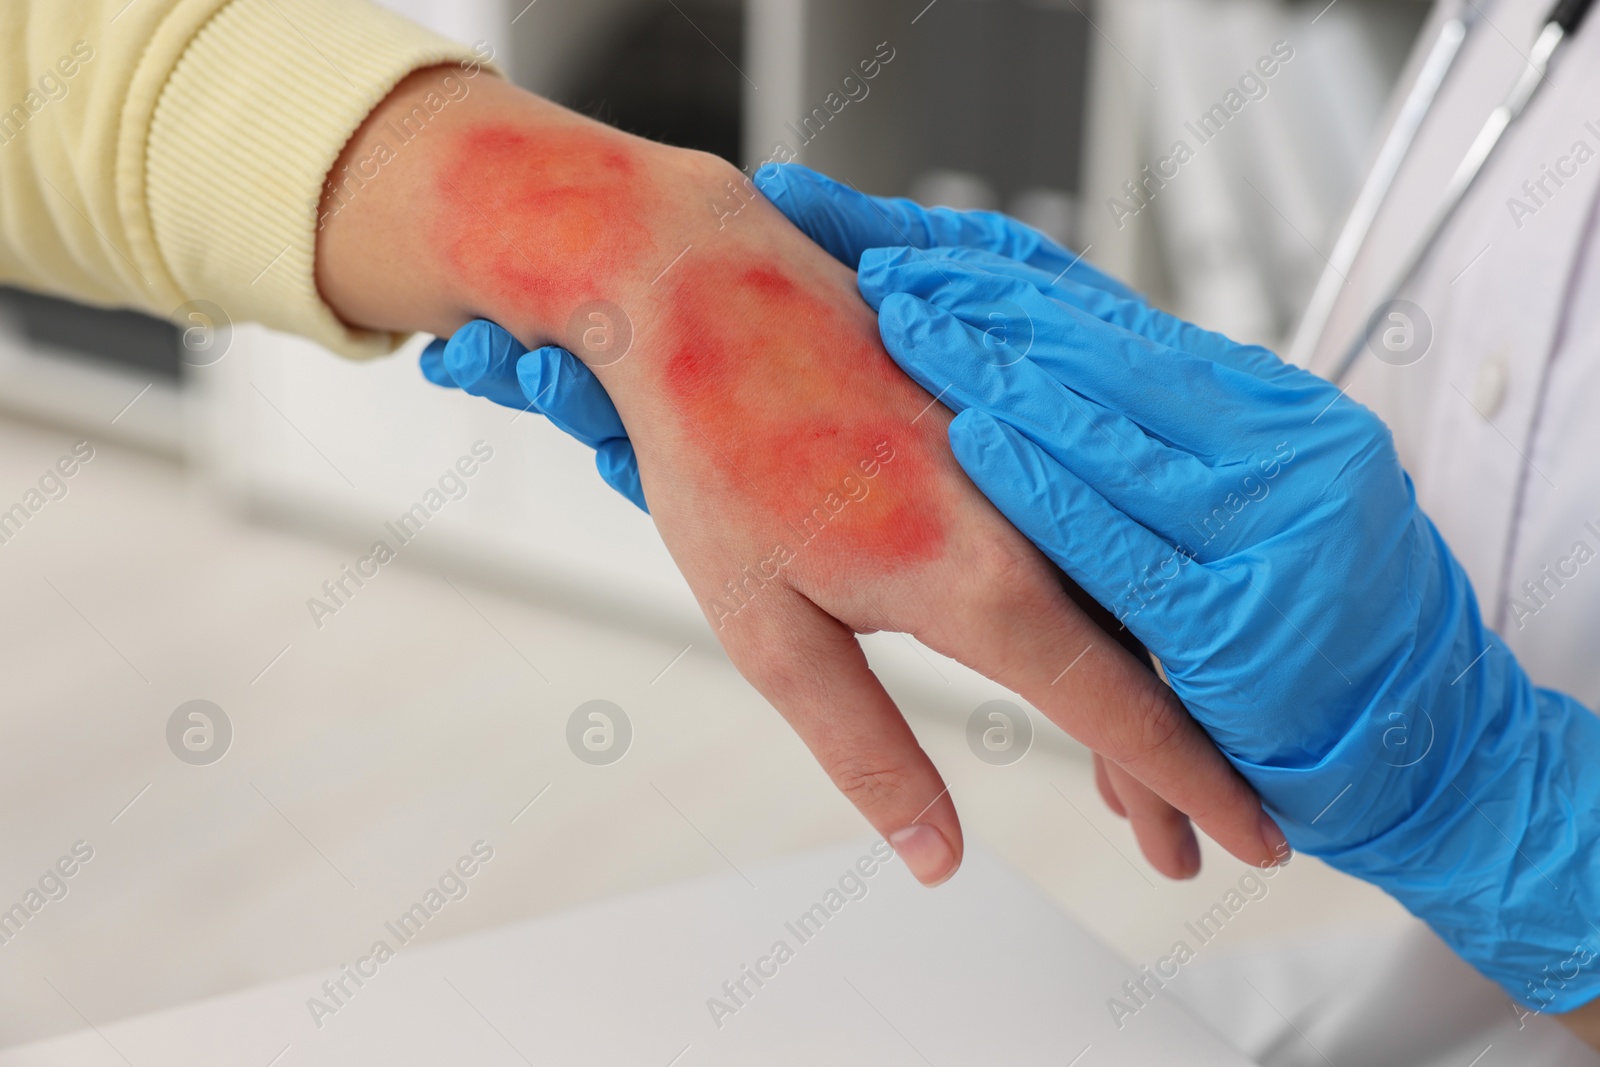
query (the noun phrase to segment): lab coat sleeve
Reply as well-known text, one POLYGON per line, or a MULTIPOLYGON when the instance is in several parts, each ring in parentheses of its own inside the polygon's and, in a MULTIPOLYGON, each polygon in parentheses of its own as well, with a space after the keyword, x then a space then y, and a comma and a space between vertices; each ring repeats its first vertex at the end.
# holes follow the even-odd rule
POLYGON ((319 296, 314 277, 317 207, 324 181, 339 153, 367 115, 409 73, 428 66, 457 62, 476 76, 483 57, 362 0, 8 0, 0 5, 0 282, 103 306, 133 307, 166 318, 195 299, 215 303, 235 322, 252 321, 306 336, 348 356, 377 355, 392 348, 399 338, 353 331, 342 324, 319 296))

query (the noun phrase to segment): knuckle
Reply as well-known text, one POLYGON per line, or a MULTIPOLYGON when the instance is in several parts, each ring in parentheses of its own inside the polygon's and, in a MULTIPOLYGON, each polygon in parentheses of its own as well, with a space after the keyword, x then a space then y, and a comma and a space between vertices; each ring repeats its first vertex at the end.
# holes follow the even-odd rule
POLYGON ((858 808, 867 812, 878 810, 903 793, 912 778, 907 768, 884 760, 861 756, 854 756, 834 762, 829 768, 829 774, 836 787, 858 808))
POLYGON ((1036 568, 1032 554, 1024 549, 1009 537, 995 537, 986 539, 977 546, 975 563, 978 573, 989 583, 1004 586, 1016 587, 1029 580, 1036 568))
POLYGON ((753 180, 738 167, 714 154, 697 150, 687 153, 682 157, 684 164, 705 187, 725 194, 731 192, 738 196, 752 197, 758 194, 753 180))
POLYGON ((1050 578, 1040 556, 1032 549, 1008 537, 996 537, 980 544, 971 563, 971 572, 986 598, 994 605, 1014 609, 1020 605, 1039 602, 1045 596, 1054 597, 1060 588, 1050 578))
POLYGON ((1185 713, 1170 690, 1153 685, 1139 689, 1122 716, 1122 728, 1116 741, 1119 752, 1108 755, 1117 763, 1130 769, 1149 763, 1158 763, 1175 757, 1186 741, 1185 713))

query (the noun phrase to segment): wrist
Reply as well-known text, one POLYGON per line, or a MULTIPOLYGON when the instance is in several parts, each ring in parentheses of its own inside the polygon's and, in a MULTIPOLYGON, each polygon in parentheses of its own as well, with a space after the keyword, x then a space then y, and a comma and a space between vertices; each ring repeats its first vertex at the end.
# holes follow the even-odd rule
POLYGON ((347 323, 364 329, 449 334, 474 317, 496 320, 527 343, 558 343, 581 353, 589 320, 578 313, 592 304, 625 309, 633 329, 648 329, 663 305, 652 284, 683 250, 715 233, 720 223, 709 202, 742 174, 716 157, 650 142, 585 118, 494 78, 467 79, 453 67, 439 67, 413 73, 369 116, 331 170, 319 210, 318 281, 326 300, 347 323))
POLYGON ((394 347, 391 334, 354 331, 329 308, 317 285, 316 201, 330 167, 354 131, 411 71, 444 64, 480 85, 497 79, 480 76, 491 52, 485 45, 474 50, 442 38, 374 4, 320 0, 231 0, 177 6, 141 58, 125 104, 118 187, 128 231, 127 260, 146 283, 138 302, 160 315, 196 298, 219 305, 234 322, 252 321, 304 336, 351 357, 376 356, 394 347), (337 69, 326 57, 339 48, 337 69))
POLYGON ((450 130, 472 121, 477 114, 502 110, 514 88, 494 78, 472 77, 447 66, 417 70, 402 80, 368 116, 346 144, 325 179, 317 209, 316 277, 321 296, 346 325, 359 329, 397 333, 424 331, 446 335, 465 322, 466 295, 459 280, 428 252, 422 228, 437 207, 431 203, 430 174, 438 167, 450 130))
POLYGON ((1400 664, 1364 703, 1355 725, 1315 763, 1301 766, 1240 765, 1282 824, 1294 846, 1388 892, 1432 927, 1449 946, 1531 1013, 1569 1011, 1600 994, 1600 935, 1589 919, 1600 912, 1599 784, 1580 771, 1600 759, 1600 718, 1562 694, 1536 689, 1504 642, 1483 625, 1468 579, 1430 524, 1427 579, 1418 591, 1405 643, 1391 651, 1400 664), (1280 813, 1283 799, 1294 809, 1280 813))
POLYGON ((657 253, 691 229, 692 191, 735 169, 711 157, 646 141, 590 120, 494 78, 468 76, 453 66, 416 71, 397 86, 349 141, 328 176, 319 207, 317 278, 322 295, 346 324, 375 331, 451 333, 474 317, 491 318, 529 342, 579 343, 569 327, 574 310, 594 300, 633 305, 654 276, 657 253))
POLYGON ((740 172, 716 157, 650 142, 561 111, 536 127, 493 120, 462 130, 435 180, 438 198, 451 206, 435 220, 430 237, 440 259, 461 287, 461 298, 473 315, 500 323, 528 344, 555 343, 567 348, 604 374, 622 353, 596 337, 595 328, 651 339, 664 327, 680 266, 699 263, 710 252, 717 219, 705 206, 714 189, 740 172))
POLYGON ((1600 786, 1581 771, 1600 759, 1600 718, 1564 694, 1535 688, 1509 649, 1493 634, 1477 626, 1468 641, 1482 653, 1450 683, 1448 677, 1427 716, 1416 717, 1428 750, 1413 764, 1380 768, 1388 788, 1417 796, 1413 812, 1402 822, 1360 844, 1322 857, 1331 865, 1386 890, 1436 931, 1447 944, 1531 1014, 1569 1011, 1600 994, 1600 934, 1589 920, 1600 911, 1600 828, 1593 816, 1600 808, 1600 786))

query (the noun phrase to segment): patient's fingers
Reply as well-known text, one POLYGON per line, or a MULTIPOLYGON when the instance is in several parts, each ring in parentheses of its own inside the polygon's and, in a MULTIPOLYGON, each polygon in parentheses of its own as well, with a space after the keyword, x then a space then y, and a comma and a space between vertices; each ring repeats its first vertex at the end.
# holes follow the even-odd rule
POLYGON ((1116 815, 1130 820, 1143 855, 1162 873, 1175 878, 1190 878, 1200 869, 1199 847, 1190 820, 1121 768, 1094 754, 1093 761, 1096 786, 1104 802, 1116 815))
MULTIPOLYGON (((1262 835, 1262 810, 1258 798, 1190 716, 1172 691, 1073 605, 1042 561, 1020 555, 1015 560, 969 561, 959 569, 973 580, 932 616, 936 621, 916 635, 931 647, 974 668, 1029 701, 1049 719, 1091 749, 1101 753, 1176 808, 1187 813, 1227 851, 1250 864, 1270 864, 1275 857, 1262 835)), ((1131 797, 1118 792, 1126 807, 1131 797)))
POLYGON ((1124 769, 1114 764, 1105 764, 1106 779, 1130 822, 1142 853, 1157 870, 1168 877, 1182 879, 1193 877, 1200 869, 1199 847, 1189 818, 1164 800, 1124 769))
POLYGON ((1107 807, 1120 817, 1127 818, 1127 812, 1111 783, 1107 764, 1103 757, 1096 752, 1093 756, 1093 762, 1096 787, 1107 807))
POLYGON ((773 584, 760 589, 735 617, 722 619, 718 635, 741 673, 775 705, 816 757, 836 785, 890 844, 920 882, 932 886, 946 880, 958 868, 963 850, 962 832, 948 789, 901 714, 872 671, 852 631, 794 590, 773 584))

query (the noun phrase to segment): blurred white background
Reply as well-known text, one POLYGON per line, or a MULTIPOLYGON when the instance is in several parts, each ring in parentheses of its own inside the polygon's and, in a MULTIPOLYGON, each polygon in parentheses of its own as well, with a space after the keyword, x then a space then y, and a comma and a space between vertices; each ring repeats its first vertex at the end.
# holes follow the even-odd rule
MULTIPOLYGON (((182 367, 163 328, 11 296, 0 310, 0 502, 9 504, 78 439, 93 442, 95 460, 0 553, 0 706, 7 743, 0 747, 0 903, 9 903, 77 839, 97 850, 70 890, 0 951, 0 1048, 340 962, 366 947, 375 918, 393 913, 476 838, 492 840, 503 859, 430 939, 859 835, 865 828, 775 716, 727 665, 648 520, 598 482, 588 452, 539 421, 427 385, 416 370, 416 347, 364 366, 255 327, 237 326, 227 356, 208 368, 182 367), (320 628, 305 605, 478 440, 495 451, 468 491, 320 628), (606 769, 576 761, 563 740, 568 714, 595 697, 617 701, 635 724, 629 757, 606 769), (224 707, 236 731, 229 754, 210 767, 186 766, 168 751, 164 730, 174 707, 200 697, 224 707)), ((857 0, 389 0, 389 5, 464 41, 486 41, 521 83, 633 130, 758 163, 881 41, 895 51, 868 95, 833 118, 799 157, 869 191, 1019 212, 1181 313, 1249 341, 1280 342, 1314 283, 1425 5, 1410 2, 1234 0, 946 0, 863 4, 857 0), (1107 205, 1279 41, 1294 51, 1266 89, 1122 227, 1107 205)), ((1131 958, 1165 952, 1182 922, 1212 904, 1239 869, 1213 849, 1199 881, 1170 886, 1143 865, 1124 826, 1099 806, 1082 753, 1036 717, 1041 740, 1020 764, 991 768, 966 749, 966 717, 998 688, 898 636, 870 638, 872 660, 948 777, 969 831, 1131 958)), ((1228 934, 1236 943, 1396 915, 1382 896, 1302 861, 1228 934)))

